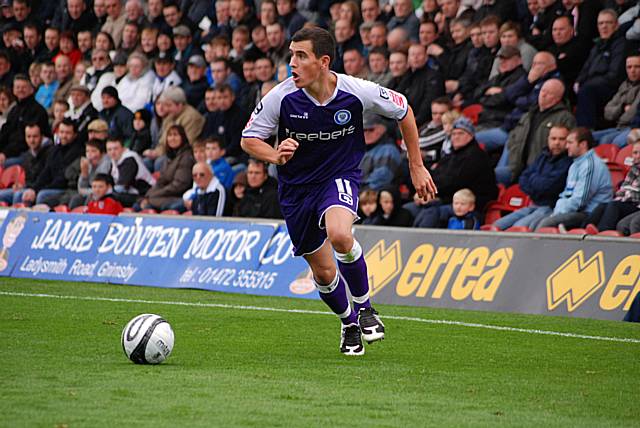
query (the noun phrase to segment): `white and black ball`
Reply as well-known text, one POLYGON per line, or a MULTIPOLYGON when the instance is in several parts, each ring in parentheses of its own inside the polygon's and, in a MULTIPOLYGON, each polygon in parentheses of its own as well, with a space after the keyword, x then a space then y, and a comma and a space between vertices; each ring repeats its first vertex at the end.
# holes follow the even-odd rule
POLYGON ((125 327, 123 331, 121 340, 123 349, 127 357, 136 364, 158 364, 164 361, 170 354, 174 345, 174 333, 169 323, 159 315, 151 314, 142 314, 133 318, 125 327))

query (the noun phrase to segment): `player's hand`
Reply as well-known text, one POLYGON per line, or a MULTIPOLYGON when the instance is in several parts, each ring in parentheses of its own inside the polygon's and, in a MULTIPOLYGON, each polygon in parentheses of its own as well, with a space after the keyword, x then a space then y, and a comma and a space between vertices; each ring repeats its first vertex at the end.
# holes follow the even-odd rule
POLYGON ((293 156, 299 145, 299 143, 291 138, 287 138, 280 143, 277 148, 277 152, 278 156, 276 164, 279 165, 283 165, 290 160, 293 156))
POLYGON ((413 185, 416 190, 418 196, 427 202, 435 198, 437 193, 437 189, 433 180, 429 172, 424 166, 419 166, 421 167, 410 168, 410 173, 412 180, 413 185))

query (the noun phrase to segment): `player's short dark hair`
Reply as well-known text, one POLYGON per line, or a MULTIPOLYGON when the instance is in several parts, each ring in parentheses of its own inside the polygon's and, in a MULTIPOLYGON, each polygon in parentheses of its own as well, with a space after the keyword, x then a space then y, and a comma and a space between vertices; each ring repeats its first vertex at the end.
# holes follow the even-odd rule
POLYGON ((102 173, 98 173, 93 177, 92 182, 100 181, 105 183, 113 187, 115 184, 113 177, 109 174, 102 173))
POLYGON ((584 127, 578 127, 571 130, 569 134, 575 134, 576 138, 578 142, 586 141, 589 149, 594 148, 597 144, 591 132, 588 128, 584 127))
POLYGON ((98 139, 91 139, 86 142, 86 146, 90 146, 95 148, 99 150, 102 154, 106 152, 106 145, 105 141, 98 139))
POLYGON ((295 33, 292 38, 292 42, 311 41, 313 49, 314 55, 319 58, 325 55, 329 56, 331 64, 335 57, 336 47, 336 43, 332 35, 327 30, 317 27, 305 27, 295 33))

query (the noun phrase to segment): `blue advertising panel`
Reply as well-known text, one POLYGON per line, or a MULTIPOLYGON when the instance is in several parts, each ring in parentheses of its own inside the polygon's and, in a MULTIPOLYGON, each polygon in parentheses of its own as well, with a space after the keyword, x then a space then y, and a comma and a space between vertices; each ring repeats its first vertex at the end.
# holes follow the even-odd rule
POLYGON ((16 277, 31 278, 76 280, 99 281, 102 279, 88 273, 96 270, 97 250, 109 228, 109 223, 116 217, 99 215, 46 213, 21 211, 11 211, 0 229, 3 247, 0 265, 0 274, 16 277))

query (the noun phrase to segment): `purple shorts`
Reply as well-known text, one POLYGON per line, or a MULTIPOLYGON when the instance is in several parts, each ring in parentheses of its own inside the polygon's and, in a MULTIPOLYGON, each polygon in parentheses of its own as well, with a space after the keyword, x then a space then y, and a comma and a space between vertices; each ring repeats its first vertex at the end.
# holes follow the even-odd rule
POLYGON ((280 205, 294 249, 294 256, 300 256, 310 254, 318 250, 324 243, 327 237, 324 222, 324 215, 329 208, 336 207, 342 207, 353 213, 355 222, 357 218, 358 196, 359 185, 358 179, 352 176, 346 176, 333 179, 320 184, 288 186, 281 184, 279 190, 280 205))

